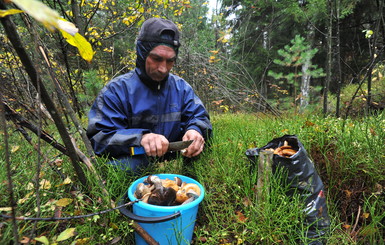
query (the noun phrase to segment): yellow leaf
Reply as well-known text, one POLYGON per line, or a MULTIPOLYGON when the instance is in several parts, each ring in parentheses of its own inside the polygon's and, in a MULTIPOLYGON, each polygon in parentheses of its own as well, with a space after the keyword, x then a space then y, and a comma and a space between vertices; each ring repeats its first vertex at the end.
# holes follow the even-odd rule
POLYGON ((40 188, 45 189, 49 189, 51 188, 51 184, 50 181, 46 180, 47 179, 42 179, 40 182, 40 188))
POLYGON ((57 242, 66 240, 76 235, 75 232, 75 228, 69 228, 65 230, 61 233, 59 235, 56 241, 57 241, 57 242))
POLYGON ((63 36, 69 44, 73 46, 78 48, 80 55, 83 59, 89 62, 91 62, 92 59, 94 54, 91 44, 81 35, 78 33, 77 33, 73 36, 68 33, 67 32, 60 29, 61 32, 63 36))
POLYGON ((219 50, 211 50, 213 51, 208 51, 210 52, 214 55, 218 54, 219 50))
POLYGON ((71 179, 68 177, 63 181, 63 184, 66 184, 64 185, 72 183, 71 179))
POLYGON ((12 207, 0 207, 0 212, 5 211, 3 212, 8 212, 12 210, 12 207))
POLYGON ((36 237, 35 240, 40 242, 44 244, 45 245, 49 245, 49 241, 46 236, 42 236, 40 237, 36 237))
POLYGON ((10 9, 8 10, 0 10, 0 18, 2 18, 6 16, 20 13, 24 12, 25 11, 14 9, 10 9))
POLYGON ((58 24, 57 22, 60 17, 58 13, 41 2, 36 0, 12 0, 13 3, 30 15, 35 19, 40 22, 46 27, 50 30, 52 31, 56 28, 58 28, 58 24))
POLYGON ((28 200, 31 195, 33 195, 34 192, 33 191, 28 193, 21 199, 19 199, 17 203, 19 204, 23 204, 24 203, 28 200))
POLYGON ((90 238, 83 238, 81 239, 77 239, 75 242, 76 245, 90 244, 89 243, 90 238))
POLYGON ((77 33, 78 33, 78 29, 73 23, 69 22, 62 18, 57 21, 58 25, 58 29, 64 31, 73 36, 77 33))
POLYGON ((65 207, 72 203, 73 201, 73 199, 69 198, 61 198, 63 199, 59 199, 56 203, 56 206, 65 207))
POLYGON ((19 150, 20 146, 16 145, 18 146, 12 146, 11 153, 14 153, 19 150))
POLYGON ((34 188, 34 184, 30 182, 29 182, 26 187, 26 190, 33 190, 34 188))
POLYGON ((344 224, 343 227, 344 228, 347 230, 348 229, 350 229, 351 225, 347 224, 344 224))

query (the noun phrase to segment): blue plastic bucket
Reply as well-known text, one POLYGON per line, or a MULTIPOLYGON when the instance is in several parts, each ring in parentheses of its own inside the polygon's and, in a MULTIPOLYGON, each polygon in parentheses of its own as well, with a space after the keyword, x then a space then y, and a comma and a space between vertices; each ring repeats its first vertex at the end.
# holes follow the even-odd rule
MULTIPOLYGON (((184 182, 197 184, 201 190, 199 198, 187 204, 174 206, 160 206, 148 204, 140 201, 133 205, 133 212, 135 215, 147 217, 157 217, 174 214, 180 212, 181 215, 174 219, 167 221, 156 223, 142 223, 138 222, 144 230, 150 234, 160 245, 167 244, 173 245, 186 244, 190 244, 192 239, 199 203, 204 199, 204 188, 200 183, 193 179, 185 176, 174 174, 154 174, 162 179, 168 179, 173 180, 175 176, 179 177, 184 182)), ((138 184, 143 182, 147 175, 135 181, 128 189, 128 198, 132 201, 138 200, 134 197, 134 193, 138 184)), ((147 244, 142 237, 135 233, 135 240, 137 245, 147 244)))

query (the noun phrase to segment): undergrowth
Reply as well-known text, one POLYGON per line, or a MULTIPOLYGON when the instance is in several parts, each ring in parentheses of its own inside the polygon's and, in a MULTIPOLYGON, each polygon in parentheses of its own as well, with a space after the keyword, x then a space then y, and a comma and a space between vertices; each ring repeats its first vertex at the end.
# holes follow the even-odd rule
MULTIPOLYGON (((246 149, 263 146, 273 139, 287 134, 296 135, 304 145, 314 163, 324 184, 331 223, 329 232, 324 237, 327 244, 384 244, 385 182, 385 154, 383 148, 385 144, 385 114, 356 119, 341 120, 332 117, 324 118, 313 115, 285 115, 280 118, 259 114, 224 114, 211 116, 215 134, 202 156, 188 164, 180 157, 174 160, 165 162, 157 162, 138 177, 105 164, 106 159, 96 158, 94 163, 97 172, 103 180, 102 185, 94 175, 84 167, 88 182, 87 187, 81 186, 76 177, 72 166, 66 157, 59 154, 50 146, 41 143, 42 156, 38 156, 33 146, 28 145, 17 131, 11 132, 9 138, 10 162, 16 213, 17 217, 64 217, 85 215, 109 209, 116 205, 123 194, 134 180, 147 174, 166 173, 182 174, 195 178, 205 187, 206 195, 199 209, 193 240, 193 244, 298 244, 299 240, 305 244, 309 243, 304 234, 308 227, 304 226, 303 200, 298 196, 286 196, 287 187, 281 184, 281 174, 272 175, 264 203, 256 199, 256 181, 258 176, 245 154, 246 149), (37 173, 37 163, 40 158, 41 170, 37 173)), ((105 213, 82 218, 59 221, 33 221, 17 220, 17 227, 19 242, 36 244, 47 241, 51 244, 57 242, 61 244, 134 244, 132 222, 116 210, 105 213), (65 239, 60 241, 66 235, 65 239)), ((10 215, 11 205, 7 186, 8 182, 5 159, 5 145, 1 144, 0 167, 5 170, 0 171, 0 210, 2 215, 10 215)), ((0 244, 10 244, 14 238, 13 227, 10 219, 0 219, 0 244)))

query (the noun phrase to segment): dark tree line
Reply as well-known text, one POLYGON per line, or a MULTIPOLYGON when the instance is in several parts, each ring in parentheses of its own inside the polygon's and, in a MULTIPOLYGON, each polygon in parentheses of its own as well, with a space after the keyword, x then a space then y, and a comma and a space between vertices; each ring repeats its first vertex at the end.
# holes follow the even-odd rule
MULTIPOLYGON (((358 0, 354 1, 332 0, 280 1, 228 1, 224 0, 221 11, 230 21, 226 22, 232 27, 233 43, 235 44, 231 49, 231 54, 233 58, 244 63, 250 73, 260 85, 261 91, 271 100, 274 91, 270 88, 272 84, 278 84, 270 77, 266 76, 266 71, 270 69, 279 69, 284 72, 286 68, 278 67, 272 62, 277 56, 277 50, 281 49, 293 39, 295 35, 302 35, 315 48, 319 50, 313 61, 326 71, 326 78, 313 79, 312 83, 313 87, 322 86, 324 105, 323 110, 325 114, 329 111, 327 97, 331 94, 336 95, 338 103, 341 89, 345 86, 351 84, 362 84, 357 90, 367 90, 366 99, 368 107, 373 106, 383 101, 372 101, 371 92, 372 71, 377 67, 382 70, 384 57, 385 31, 384 12, 384 1, 380 0, 376 1, 358 0)), ((341 105, 337 103, 335 111, 338 117, 341 105)), ((357 94, 350 94, 352 100, 356 99, 357 94)), ((291 90, 285 85, 281 89, 291 90)))

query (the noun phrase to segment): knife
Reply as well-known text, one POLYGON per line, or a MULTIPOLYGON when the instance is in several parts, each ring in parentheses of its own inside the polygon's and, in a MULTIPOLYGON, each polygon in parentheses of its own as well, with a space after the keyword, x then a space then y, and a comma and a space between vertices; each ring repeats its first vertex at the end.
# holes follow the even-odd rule
MULTIPOLYGON (((182 141, 170 142, 169 145, 167 152, 179 151, 185 149, 192 144, 193 140, 189 140, 187 141, 182 141)), ((130 147, 130 152, 131 156, 136 155, 146 154, 144 147, 140 146, 141 147, 130 147)))

